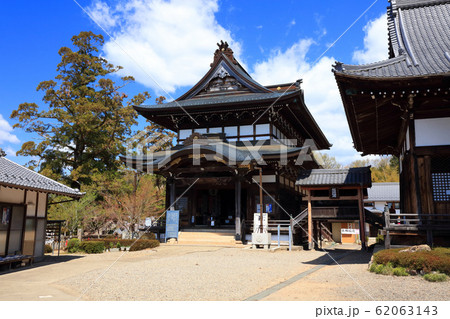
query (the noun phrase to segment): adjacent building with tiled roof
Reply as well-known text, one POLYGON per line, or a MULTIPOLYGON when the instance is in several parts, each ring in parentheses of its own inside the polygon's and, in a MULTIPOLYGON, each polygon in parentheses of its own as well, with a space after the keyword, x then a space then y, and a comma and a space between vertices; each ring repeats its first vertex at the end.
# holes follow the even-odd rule
POLYGON ((48 198, 49 194, 63 195, 77 199, 83 195, 80 191, 73 189, 22 166, 4 157, 6 155, 0 150, 0 258, 4 258, 12 260, 20 260, 21 256, 29 256, 37 260, 43 258, 44 250, 45 232, 47 220, 47 214, 48 198))
POLYGON ((392 154, 400 158, 400 209, 405 221, 399 224, 396 219, 386 225, 387 234, 393 229, 398 236, 414 233, 417 240, 433 243, 435 236, 438 243, 449 239, 450 235, 450 42, 450 0, 391 0, 387 13, 387 28, 389 48, 389 56, 386 60, 370 64, 353 66, 337 62, 333 69, 340 92, 355 148, 364 154, 392 154))
POLYGON ((346 186, 353 185, 368 187, 372 187, 370 167, 359 167, 357 168, 331 169, 324 169, 302 170, 299 175, 296 184, 302 186, 310 185, 315 186, 326 186, 341 185, 346 186))
POLYGON ((77 190, 69 187, 18 164, 4 157, 0 157, 0 186, 14 188, 26 189, 48 193, 68 196, 73 197, 81 197, 83 194, 77 190))

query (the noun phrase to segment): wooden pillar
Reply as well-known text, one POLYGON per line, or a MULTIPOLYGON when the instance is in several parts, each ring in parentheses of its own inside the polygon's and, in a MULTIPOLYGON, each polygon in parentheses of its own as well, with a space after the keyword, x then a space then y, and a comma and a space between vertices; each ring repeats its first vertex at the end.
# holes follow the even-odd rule
POLYGON ((307 190, 308 194, 308 249, 312 249, 312 233, 313 229, 312 222, 312 214, 311 195, 311 190, 307 190))
POLYGON ((175 206, 174 204, 176 199, 175 188, 175 180, 173 179, 172 178, 169 182, 169 202, 170 210, 175 210, 175 206))
POLYGON ((240 241, 241 239, 241 180, 237 176, 235 183, 235 240, 240 241))
POLYGON ((323 248, 322 235, 322 222, 319 221, 319 228, 318 233, 319 231, 320 248, 321 249, 323 248))
POLYGON ((361 247, 362 249, 366 249, 366 243, 365 224, 365 218, 363 202, 363 190, 362 185, 358 190, 358 194, 359 214, 360 219, 359 224, 359 229, 360 233, 361 247))
POLYGON ((313 231, 314 245, 313 245, 315 249, 319 249, 318 243, 319 241, 318 224, 318 221, 316 220, 314 221, 313 222, 313 231))

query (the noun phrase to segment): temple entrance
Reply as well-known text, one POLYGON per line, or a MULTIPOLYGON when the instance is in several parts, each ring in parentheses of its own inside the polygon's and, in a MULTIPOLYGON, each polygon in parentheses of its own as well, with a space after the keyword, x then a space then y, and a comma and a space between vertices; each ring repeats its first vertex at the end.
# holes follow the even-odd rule
POLYGON ((196 204, 192 213, 191 222, 191 226, 222 228, 234 228, 235 224, 235 191, 230 189, 201 189, 196 192, 195 200, 196 204))

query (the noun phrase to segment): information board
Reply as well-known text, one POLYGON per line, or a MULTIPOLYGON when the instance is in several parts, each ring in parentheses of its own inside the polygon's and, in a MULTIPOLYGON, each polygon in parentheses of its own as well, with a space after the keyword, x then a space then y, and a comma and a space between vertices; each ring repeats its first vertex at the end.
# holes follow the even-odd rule
POLYGON ((179 210, 174 210, 172 211, 170 210, 166 212, 166 224, 165 239, 166 243, 169 238, 176 238, 178 242, 179 219, 179 210))

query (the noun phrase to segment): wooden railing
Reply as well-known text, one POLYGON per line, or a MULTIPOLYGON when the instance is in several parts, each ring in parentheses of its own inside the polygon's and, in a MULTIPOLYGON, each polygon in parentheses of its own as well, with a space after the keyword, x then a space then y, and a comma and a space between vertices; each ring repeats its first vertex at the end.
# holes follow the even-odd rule
POLYGON ((321 228, 320 226, 321 232, 321 236, 329 241, 333 241, 333 238, 332 233, 326 226, 321 223, 321 228))
POLYGON ((450 214, 416 214, 410 213, 390 214, 389 212, 385 212, 385 225, 386 229, 391 230, 417 230, 421 229, 423 230, 427 229, 438 230, 450 230, 450 214))

